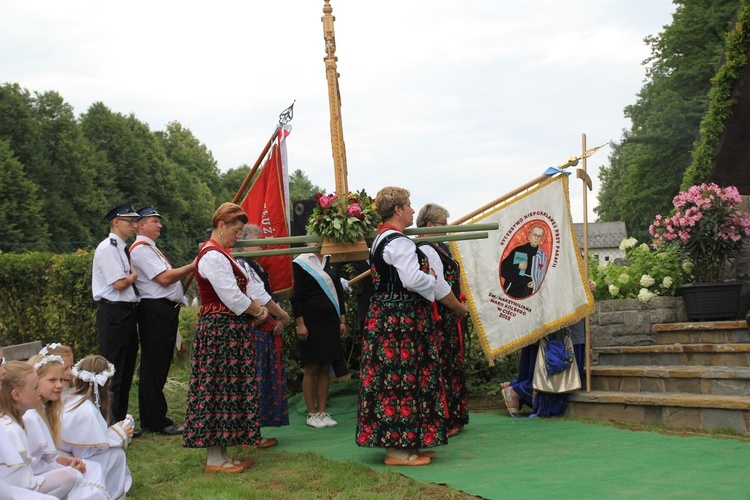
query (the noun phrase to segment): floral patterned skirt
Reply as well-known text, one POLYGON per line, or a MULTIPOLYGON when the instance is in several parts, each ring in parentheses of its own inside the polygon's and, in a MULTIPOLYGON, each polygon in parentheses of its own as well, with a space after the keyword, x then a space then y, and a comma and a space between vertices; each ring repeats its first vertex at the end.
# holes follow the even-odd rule
POLYGON ((455 314, 447 308, 439 306, 441 320, 437 322, 437 326, 440 342, 439 346, 441 371, 446 392, 447 410, 447 428, 451 429, 468 424, 469 420, 465 365, 462 339, 455 314))
POLYGON ((276 335, 272 332, 255 330, 255 354, 259 392, 260 425, 266 427, 278 427, 289 424, 286 377, 282 358, 281 335, 276 335))
POLYGON ((187 402, 185 430, 183 436, 183 446, 191 448, 218 446, 254 445, 259 442, 260 436, 258 401, 258 387, 254 354, 254 341, 251 323, 245 318, 232 315, 209 314, 199 317, 195 335, 187 402))
POLYGON ((430 304, 425 301, 401 302, 381 302, 376 299, 371 303, 363 336, 360 389, 356 431, 356 444, 365 447, 387 447, 411 449, 447 444, 447 431, 444 406, 445 394, 441 383, 437 340, 433 330, 430 304))

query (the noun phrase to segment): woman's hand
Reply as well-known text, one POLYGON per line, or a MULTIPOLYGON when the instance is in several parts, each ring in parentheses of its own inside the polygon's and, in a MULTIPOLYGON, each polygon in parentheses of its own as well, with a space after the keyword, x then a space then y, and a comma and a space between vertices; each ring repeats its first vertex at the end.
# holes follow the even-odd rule
POLYGON ((289 314, 281 308, 277 306, 278 311, 275 312, 273 316, 277 322, 274 327, 273 334, 280 335, 284 330, 291 322, 289 314))
POLYGON ((304 324, 300 325, 298 324, 296 328, 296 333, 297 337, 300 341, 304 342, 308 339, 308 335, 309 333, 307 328, 304 324))
POLYGON ((276 335, 280 335, 283 331, 285 327, 285 326, 282 321, 278 320, 274 326, 273 333, 276 335))
POLYGON ((461 319, 465 317, 468 313, 468 309, 466 305, 463 303, 459 303, 459 307, 458 307, 453 311, 457 318, 461 319))
POLYGON ((269 312, 267 308, 265 307, 261 307, 260 315, 258 316, 254 316, 254 320, 257 324, 261 324, 265 322, 268 318, 269 316, 269 312))
POLYGON ((342 338, 343 339, 346 335, 348 330, 347 326, 345 322, 341 322, 343 323, 340 323, 340 338, 342 338))

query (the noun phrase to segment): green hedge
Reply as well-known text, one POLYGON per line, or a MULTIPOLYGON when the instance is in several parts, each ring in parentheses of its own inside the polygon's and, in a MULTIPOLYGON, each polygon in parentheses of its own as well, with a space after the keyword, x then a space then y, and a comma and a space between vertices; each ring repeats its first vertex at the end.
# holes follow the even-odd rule
POLYGON ((12 345, 39 340, 43 343, 59 342, 72 346, 78 358, 96 351, 95 317, 96 305, 91 294, 91 270, 93 253, 81 251, 73 254, 55 254, 47 252, 33 252, 22 254, 0 254, 0 345, 12 345))
MULTIPOLYGON (((80 251, 72 254, 55 254, 47 252, 36 252, 21 254, 0 254, 0 347, 39 340, 43 343, 59 342, 72 346, 77 359, 97 351, 95 318, 96 306, 91 293, 91 273, 93 252, 80 251)), ((466 363, 468 379, 467 383, 470 393, 487 395, 498 394, 501 381, 515 378, 517 356, 508 357, 511 362, 488 366, 473 328, 469 322, 465 342, 466 363)), ((284 333, 283 350, 289 388, 291 394, 301 391, 302 368, 299 361, 299 347, 292 323, 284 333)), ((358 369, 361 335, 356 316, 356 302, 353 294, 348 294, 346 304, 350 335, 345 348, 350 369, 358 369)), ((180 316, 180 331, 185 347, 184 359, 189 360, 197 321, 197 307, 183 307, 180 316)), ((289 301, 281 301, 282 306, 291 314, 289 301)))

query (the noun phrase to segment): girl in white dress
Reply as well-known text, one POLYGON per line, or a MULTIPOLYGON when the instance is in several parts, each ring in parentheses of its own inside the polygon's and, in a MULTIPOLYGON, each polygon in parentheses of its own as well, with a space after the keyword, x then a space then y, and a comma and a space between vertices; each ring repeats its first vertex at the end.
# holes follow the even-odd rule
POLYGON ((63 388, 63 402, 68 393, 72 391, 72 369, 74 365, 74 358, 72 348, 66 345, 58 343, 51 343, 42 348, 39 353, 41 355, 56 355, 61 357, 64 363, 63 388))
POLYGON ((58 448, 61 436, 63 404, 61 398, 64 385, 64 361, 60 355, 37 355, 27 362, 35 368, 39 381, 38 393, 41 399, 36 408, 26 412, 23 417, 28 437, 32 457, 32 468, 36 474, 68 466, 73 468, 81 473, 82 479, 69 494, 69 498, 79 500, 102 499, 111 499, 104 485, 104 473, 97 462, 87 463, 82 459, 59 453, 58 448))
POLYGON ((15 466, 1 465, 0 474, 8 484, 60 498, 64 498, 71 490, 80 476, 74 469, 66 467, 35 475, 31 466, 31 453, 22 417, 27 410, 35 408, 39 398, 37 394, 38 378, 32 366, 19 361, 9 361, 5 367, 6 371, 0 393, 0 425, 8 436, 4 444, 12 443, 24 463, 15 466))
POLYGON ((107 422, 110 415, 109 392, 110 379, 114 375, 115 367, 102 356, 90 355, 78 362, 72 370, 74 389, 65 401, 60 449, 71 456, 85 459, 89 463, 93 461, 99 464, 105 475, 104 484, 111 498, 116 499, 124 498, 132 483, 131 475, 127 466, 125 451, 133 434, 133 419, 129 416, 124 420, 108 427, 107 422))
MULTIPOLYGON (((12 441, 5 431, 4 427, 0 425, 0 499, 28 500, 53 500, 55 497, 10 485, 6 481, 4 476, 8 473, 23 467, 25 463, 14 446, 12 441)), ((0 387, 2 384, 2 380, 5 373, 5 359, 3 355, 3 350, 0 346, 0 387)))

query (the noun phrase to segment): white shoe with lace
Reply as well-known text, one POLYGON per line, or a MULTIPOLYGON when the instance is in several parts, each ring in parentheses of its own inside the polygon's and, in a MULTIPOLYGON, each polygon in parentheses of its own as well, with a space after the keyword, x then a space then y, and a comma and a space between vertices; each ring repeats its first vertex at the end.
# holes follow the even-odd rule
POLYGON ((322 413, 319 413, 319 417, 320 421, 324 423, 326 427, 333 427, 339 425, 337 424, 339 423, 332 419, 330 415, 324 412, 320 412, 322 413))
POLYGON ((328 426, 321 418, 319 413, 308 413, 306 424, 307 425, 314 428, 323 428, 328 426))

